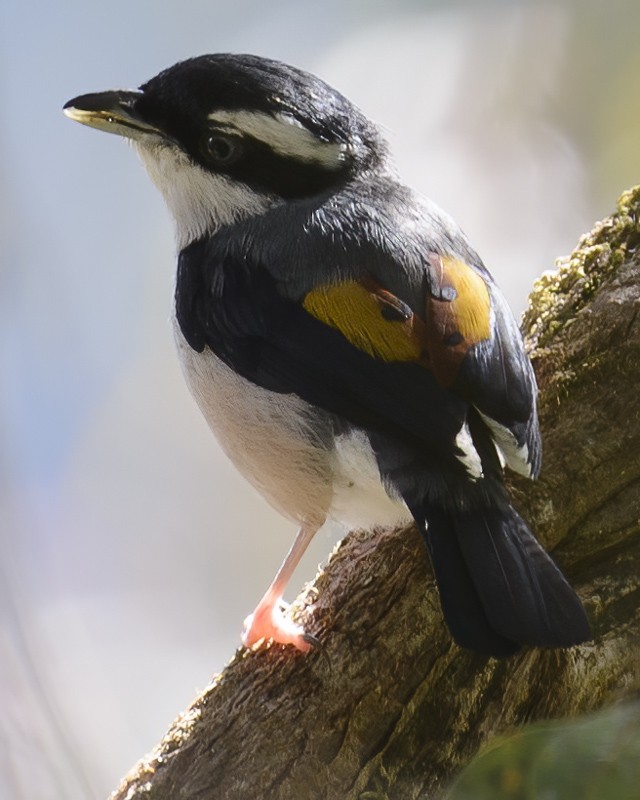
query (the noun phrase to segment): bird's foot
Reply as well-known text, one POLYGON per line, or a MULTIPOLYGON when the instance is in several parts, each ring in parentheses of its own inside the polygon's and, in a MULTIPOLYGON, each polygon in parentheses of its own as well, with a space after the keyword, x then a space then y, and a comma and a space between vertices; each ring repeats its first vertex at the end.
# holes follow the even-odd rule
POLYGON ((307 652, 314 646, 318 645, 318 640, 311 635, 306 633, 303 628, 285 616, 288 606, 279 598, 275 600, 262 600, 253 613, 245 619, 242 640, 245 647, 250 648, 264 640, 271 640, 280 644, 291 644, 302 652, 307 652))

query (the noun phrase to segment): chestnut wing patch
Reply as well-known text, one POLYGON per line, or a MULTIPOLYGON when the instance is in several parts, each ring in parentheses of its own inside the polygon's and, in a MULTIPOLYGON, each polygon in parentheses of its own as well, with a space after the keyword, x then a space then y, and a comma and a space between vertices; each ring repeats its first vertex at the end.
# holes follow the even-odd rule
POLYGON ((472 346, 491 337, 491 307, 488 289, 482 277, 462 261, 432 254, 429 258, 429 288, 425 301, 424 316, 417 314, 402 300, 385 289, 373 278, 320 286, 308 293, 303 300, 303 308, 318 320, 340 331, 349 342, 370 356, 386 362, 400 361, 420 363, 431 371, 439 384, 445 387, 452 387, 464 358, 472 346))
POLYGON ((491 335, 491 305, 488 287, 480 275, 465 263, 452 257, 430 254, 428 258, 429 286, 425 303, 426 344, 432 371, 440 384, 447 387, 452 386, 456 379, 462 362, 472 346, 489 339, 491 335))
POLYGON ((449 257, 432 254, 428 257, 429 271, 429 288, 426 299, 425 317, 431 368, 439 384, 452 389, 473 404, 480 412, 504 458, 510 468, 526 476, 536 476, 540 471, 541 447, 536 408, 536 381, 516 323, 502 295, 490 280, 485 281, 480 273, 462 261, 449 257))

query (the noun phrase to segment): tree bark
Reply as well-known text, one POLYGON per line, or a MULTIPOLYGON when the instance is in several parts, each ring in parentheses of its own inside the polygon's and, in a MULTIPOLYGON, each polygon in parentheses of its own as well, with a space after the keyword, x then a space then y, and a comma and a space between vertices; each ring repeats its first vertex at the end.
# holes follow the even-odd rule
POLYGON ((640 362, 640 187, 623 194, 616 213, 582 238, 574 254, 536 283, 524 321, 528 348, 538 375, 545 460, 540 481, 512 480, 513 499, 584 600, 594 630, 594 641, 565 651, 529 650, 502 662, 478 656, 454 646, 443 622, 435 586, 422 541, 414 528, 351 533, 338 545, 327 566, 295 604, 307 630, 320 637, 324 648, 305 655, 281 646, 264 647, 253 653, 240 649, 226 668, 176 721, 154 751, 130 771, 112 800, 154 799, 295 800, 410 800, 434 796, 491 736, 531 720, 574 715, 604 706, 638 689, 640 644, 640 394, 637 381, 640 362))

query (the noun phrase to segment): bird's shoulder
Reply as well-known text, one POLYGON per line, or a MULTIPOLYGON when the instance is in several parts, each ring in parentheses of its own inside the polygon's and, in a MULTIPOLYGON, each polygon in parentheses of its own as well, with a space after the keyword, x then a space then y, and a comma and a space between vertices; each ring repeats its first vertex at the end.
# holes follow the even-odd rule
POLYGON ((317 287, 373 277, 417 311, 421 311, 432 277, 429 267, 431 254, 445 255, 468 265, 487 281, 491 281, 490 275, 456 223, 434 203, 390 175, 364 175, 338 189, 316 197, 278 204, 263 214, 252 216, 221 229, 212 237, 207 248, 207 269, 216 270, 221 263, 237 262, 256 270, 265 270, 276 282, 279 290, 287 297, 298 301, 317 287))

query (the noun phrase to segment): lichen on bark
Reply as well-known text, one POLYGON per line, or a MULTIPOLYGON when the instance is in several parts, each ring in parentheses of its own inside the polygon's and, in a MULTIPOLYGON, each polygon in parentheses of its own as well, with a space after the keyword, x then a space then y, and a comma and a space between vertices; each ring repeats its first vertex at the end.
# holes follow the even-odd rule
POLYGON ((604 281, 627 261, 631 253, 636 251, 640 242, 639 214, 640 210, 640 185, 624 192, 619 199, 615 213, 597 224, 590 232, 582 236, 575 250, 569 255, 558 260, 556 270, 545 271, 535 283, 528 300, 528 306, 523 316, 522 325, 530 352, 542 348, 551 341, 553 336, 576 315, 579 310, 587 305, 604 281))

